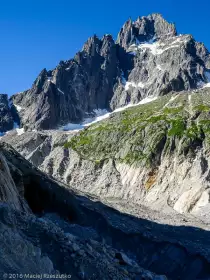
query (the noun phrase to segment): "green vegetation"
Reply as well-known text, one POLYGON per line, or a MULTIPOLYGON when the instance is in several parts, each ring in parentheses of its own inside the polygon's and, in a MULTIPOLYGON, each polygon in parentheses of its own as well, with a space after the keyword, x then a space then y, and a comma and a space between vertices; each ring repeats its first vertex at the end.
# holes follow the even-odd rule
POLYGON ((199 112, 203 111, 208 112, 210 111, 210 106, 204 105, 205 104, 201 104, 196 106, 195 105, 194 110, 199 112))
POLYGON ((181 151, 186 151, 196 149, 197 142, 205 142, 206 147, 210 146, 210 116, 208 113, 210 110, 208 103, 210 98, 208 93, 199 94, 199 98, 193 93, 191 100, 192 104, 189 104, 188 93, 182 93, 175 99, 171 99, 172 95, 168 95, 160 98, 150 103, 133 107, 121 112, 113 114, 111 118, 95 124, 84 130, 78 135, 72 138, 65 146, 74 149, 83 158, 93 161, 96 165, 101 163, 103 160, 112 158, 120 162, 124 162, 128 164, 150 165, 157 164, 162 153, 169 154, 172 150, 175 152, 181 140, 183 148, 181 151), (176 143, 176 147, 172 149, 173 144, 176 143))
POLYGON ((168 131, 168 136, 173 136, 182 137, 186 129, 186 125, 184 120, 182 119, 173 119, 171 120, 170 121, 170 129, 168 131))
POLYGON ((164 114, 174 114, 178 113, 182 111, 184 107, 182 106, 180 106, 176 108, 167 108, 169 107, 164 108, 164 114))

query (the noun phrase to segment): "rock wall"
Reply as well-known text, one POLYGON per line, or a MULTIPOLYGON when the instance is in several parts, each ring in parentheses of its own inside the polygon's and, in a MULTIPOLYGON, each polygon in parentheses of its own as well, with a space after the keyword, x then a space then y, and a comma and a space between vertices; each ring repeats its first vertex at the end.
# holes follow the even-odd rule
POLYGON ((0 273, 67 274, 76 279, 127 279, 203 279, 208 279, 210 274, 209 267, 210 254, 209 249, 209 235, 208 226, 204 225, 206 230, 187 226, 175 226, 157 223, 121 213, 101 203, 75 193, 69 190, 62 184, 53 180, 34 167, 16 152, 8 144, 1 144, 0 149, 6 163, 10 166, 14 182, 21 178, 23 182, 24 196, 29 205, 37 215, 15 208, 11 207, 10 199, 0 204, 0 236, 2 257, 0 263, 0 273), (28 195, 28 189, 32 194, 37 204, 42 202, 42 211, 37 211, 33 206, 28 195), (20 173, 13 173, 12 165, 16 167, 20 173), (37 177, 36 186, 32 185, 34 177, 37 177))

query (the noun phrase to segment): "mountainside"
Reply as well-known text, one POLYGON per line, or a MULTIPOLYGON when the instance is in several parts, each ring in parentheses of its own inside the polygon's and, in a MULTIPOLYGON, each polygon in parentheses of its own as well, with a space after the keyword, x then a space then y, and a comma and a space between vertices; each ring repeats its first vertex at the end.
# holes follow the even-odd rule
MULTIPOLYGON (((0 261, 0 274, 10 273, 15 274, 20 273, 43 274, 43 279, 48 279, 47 274, 56 275, 66 274, 71 275, 71 279, 123 279, 144 279, 148 280, 183 279, 208 279, 210 274, 209 267, 210 257, 208 232, 209 228, 206 224, 203 230, 191 227, 192 222, 198 226, 195 221, 189 220, 188 227, 164 225, 120 213, 98 202, 77 194, 60 183, 53 180, 38 170, 16 152, 9 145, 1 144, 0 149, 1 174, 0 189, 0 236, 2 257, 0 261)), ((175 224, 180 225, 184 222, 177 216, 175 224)), ((165 215, 165 222, 170 221, 172 217, 165 215)))
MULTIPOLYGON (((58 275, 65 274, 74 279, 93 279, 126 279, 133 279, 138 275, 147 279, 156 279, 154 274, 142 268, 134 261, 121 252, 103 243, 102 242, 102 236, 106 237, 106 233, 102 231, 97 233, 97 223, 100 223, 100 218, 91 210, 91 206, 85 206, 85 203, 80 202, 79 197, 68 191, 59 183, 49 179, 48 177, 37 170, 7 145, 1 143, 0 152, 1 173, 0 190, 0 231, 1 249, 2 257, 0 263, 0 274, 3 275, 20 273, 43 274, 43 279, 49 278, 48 275, 58 275), (91 223, 91 213, 95 218, 95 224, 91 223), (89 210, 89 218, 87 221, 87 213, 89 210), (129 271, 129 278, 127 269, 132 271, 129 271)), ((105 219, 102 214, 101 218, 105 219)))
POLYGON ((71 123, 77 123, 90 116, 94 116, 99 109, 113 110, 130 103, 136 103, 149 96, 162 96, 174 91, 190 90, 202 87, 210 81, 210 55, 204 45, 195 41, 191 35, 178 35, 174 25, 167 22, 158 14, 153 14, 147 17, 138 18, 135 22, 128 20, 122 28, 115 43, 111 35, 105 35, 101 40, 95 35, 88 39, 81 51, 76 54, 74 58, 67 61, 62 61, 55 69, 48 71, 44 69, 36 79, 31 89, 12 96, 10 100, 13 109, 16 108, 15 122, 26 130, 39 129, 53 129, 71 123))
POLYGON ((72 60, 63 61, 53 70, 42 70, 30 89, 8 98, 6 94, 0 94, 0 234, 1 248, 0 273, 64 274, 71 275, 71 279, 85 279, 89 280, 108 279, 136 280, 141 279, 206 280, 210 279, 210 246, 209 242, 210 220, 209 214, 210 206, 210 55, 204 44, 196 42, 191 35, 178 35, 175 25, 166 21, 158 14, 153 14, 146 17, 140 17, 135 21, 129 20, 123 25, 115 42, 111 35, 105 35, 101 40, 95 35, 87 40, 83 48, 72 60))
POLYGON ((192 213, 208 222, 209 194, 208 180, 209 174, 208 160, 209 146, 209 96, 210 56, 203 44, 195 42, 191 35, 177 35, 174 24, 167 23, 158 13, 145 17, 139 18, 134 22, 128 20, 120 30, 116 43, 110 35, 105 35, 101 40, 94 36, 87 41, 82 50, 71 60, 61 63, 52 71, 43 70, 30 90, 11 97, 10 104, 14 115, 15 107, 20 119, 20 123, 28 132, 19 131, 11 133, 1 139, 11 144, 25 157, 43 171, 75 188, 108 200, 122 199, 154 209, 160 209, 166 212, 177 211, 181 213, 192 213), (79 123, 99 113, 99 108, 114 112, 101 117, 106 119, 82 130, 79 135, 73 131, 68 133, 45 130, 58 126, 65 126, 68 122, 79 123), (46 129, 41 132, 30 132, 31 129, 46 129), (142 105, 130 107, 141 103, 142 105))
POLYGON ((209 171, 210 133, 210 122, 209 118, 210 112, 210 89, 206 88, 189 93, 183 92, 178 94, 172 93, 149 103, 131 107, 121 112, 114 113, 107 119, 94 124, 78 133, 73 131, 68 133, 52 131, 34 132, 29 132, 20 136, 10 135, 2 138, 13 146, 24 156, 43 171, 69 185, 84 192, 97 196, 110 202, 124 200, 136 204, 143 205, 151 209, 158 209, 165 213, 176 211, 182 213, 190 213, 210 223, 208 212, 209 208, 209 171))

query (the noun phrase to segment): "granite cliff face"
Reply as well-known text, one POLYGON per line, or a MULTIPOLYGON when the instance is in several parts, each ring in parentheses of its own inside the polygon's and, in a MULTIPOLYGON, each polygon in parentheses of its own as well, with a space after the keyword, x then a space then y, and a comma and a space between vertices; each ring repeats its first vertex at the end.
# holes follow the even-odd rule
POLYGON ((191 35, 178 35, 174 25, 167 22, 158 14, 153 14, 147 17, 138 18, 135 22, 128 20, 122 28, 115 43, 111 35, 105 35, 101 40, 96 36, 89 38, 81 51, 76 54, 74 58, 59 64, 56 68, 50 71, 44 69, 36 79, 31 89, 15 95, 11 97, 10 101, 15 107, 20 120, 16 120, 25 130, 42 129, 54 129, 70 123, 78 123, 88 117, 95 115, 100 108, 110 111, 130 103, 136 103, 149 96, 161 96, 174 91, 190 90, 198 88, 209 82, 210 56, 204 45, 195 41, 191 35))

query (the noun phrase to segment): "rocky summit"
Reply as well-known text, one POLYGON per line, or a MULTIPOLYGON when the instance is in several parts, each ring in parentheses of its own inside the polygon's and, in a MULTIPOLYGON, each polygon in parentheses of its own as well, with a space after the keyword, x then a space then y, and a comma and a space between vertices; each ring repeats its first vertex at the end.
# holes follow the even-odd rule
POLYGON ((178 35, 174 24, 168 23, 158 13, 146 17, 139 18, 134 22, 130 19, 125 23, 119 33, 116 42, 111 35, 106 35, 100 39, 95 35, 87 40, 81 51, 76 54, 74 58, 67 61, 61 61, 55 69, 49 71, 43 69, 29 90, 12 96, 9 101, 16 109, 16 121, 26 130, 39 129, 54 129, 69 123, 79 123, 85 118, 95 114, 96 110, 103 109, 110 111, 130 103, 137 103, 149 96, 162 96, 174 91, 179 92, 185 90, 191 90, 201 87, 209 82, 210 70, 210 55, 204 45, 195 41, 191 35, 178 35))
POLYGON ((135 22, 131 19, 125 22, 118 35, 116 41, 109 34, 99 38, 95 35, 87 40, 81 51, 68 61, 61 61, 54 70, 43 69, 35 80, 31 88, 8 98, 6 94, 0 94, 0 233, 1 247, 0 274, 9 273, 24 273, 56 275, 70 275, 71 279, 120 279, 124 280, 157 279, 210 280, 210 217, 210 55, 203 43, 196 42, 191 35, 182 35, 177 33, 175 25, 166 21, 160 14, 153 14, 146 17, 139 17, 135 22))

